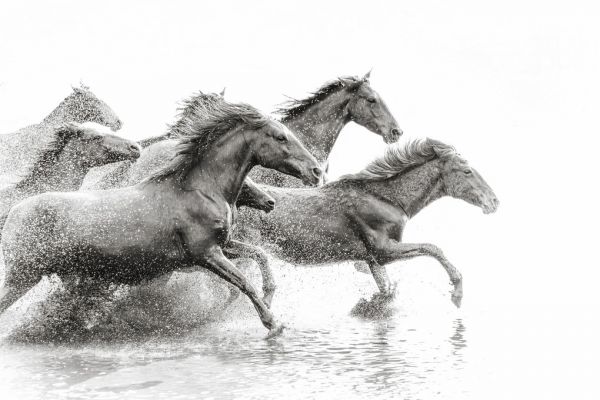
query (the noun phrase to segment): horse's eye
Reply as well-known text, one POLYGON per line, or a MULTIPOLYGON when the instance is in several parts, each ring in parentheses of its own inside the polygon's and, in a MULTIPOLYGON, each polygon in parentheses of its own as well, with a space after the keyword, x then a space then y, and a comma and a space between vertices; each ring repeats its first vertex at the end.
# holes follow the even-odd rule
POLYGON ((279 142, 283 142, 287 141, 287 140, 286 136, 282 135, 278 135, 280 136, 276 136, 276 140, 281 141, 279 142))
POLYGON ((377 100, 373 97, 369 97, 368 99, 367 97, 367 101, 370 103, 375 103, 376 101, 377 100))
POLYGON ((463 172, 467 175, 471 175, 472 174, 472 170, 468 169, 463 172))

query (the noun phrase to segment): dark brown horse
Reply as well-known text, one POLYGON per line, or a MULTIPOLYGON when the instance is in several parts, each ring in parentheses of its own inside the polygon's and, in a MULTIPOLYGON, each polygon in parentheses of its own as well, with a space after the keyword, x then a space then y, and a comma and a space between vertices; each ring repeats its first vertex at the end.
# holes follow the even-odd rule
POLYGON ((431 256, 438 260, 447 272, 454 287, 452 300, 458 307, 463 296, 461 275, 436 246, 428 243, 402 243, 402 233, 408 220, 433 201, 443 196, 452 196, 482 208, 484 213, 493 213, 499 204, 493 191, 476 171, 449 146, 437 141, 428 139, 423 141, 414 141, 404 146, 390 146, 384 156, 374 161, 360 173, 343 177, 320 188, 305 189, 278 188, 262 186, 277 202, 277 208, 267 216, 261 216, 259 223, 253 227, 262 235, 248 239, 255 244, 269 247, 275 255, 291 263, 313 265, 359 260, 367 262, 376 283, 382 295, 391 297, 392 291, 385 265, 392 262, 420 256, 431 256))
MULTIPOLYGON (((187 137, 193 134, 196 124, 207 118, 213 111, 224 103, 223 92, 218 94, 198 92, 184 102, 179 109, 177 121, 169 127, 168 131, 163 135, 146 139, 139 142, 144 148, 140 157, 134 161, 125 161, 116 165, 106 166, 99 176, 88 178, 93 184, 88 185, 86 189, 110 189, 131 186, 139 183, 171 162, 177 153, 177 138, 187 137)), ((224 250, 226 255, 236 257, 248 257, 256 261, 263 277, 263 301, 269 308, 275 291, 274 279, 265 253, 260 248, 234 240, 229 242, 224 250)), ((235 207, 232 207, 232 229, 237 223, 238 207, 245 206, 268 212, 274 208, 274 200, 255 185, 248 177, 244 182, 235 207)), ((234 287, 229 286, 232 295, 227 305, 240 294, 234 287)), ((168 273, 156 281, 166 283, 172 274, 168 273)))
MULTIPOLYGON (((140 158, 130 165, 125 173, 121 175, 119 180, 113 182, 114 187, 125 187, 135 185, 141 182, 149 176, 158 172, 176 156, 177 152, 178 141, 174 139, 166 139, 156 142, 143 149, 140 158)), ((236 240, 230 240, 223 250, 228 257, 241 258, 251 258, 257 263, 262 275, 263 302, 270 307, 276 288, 274 278, 265 253, 261 248, 236 240)), ((275 200, 256 185, 250 178, 246 178, 244 182, 239 196, 232 210, 232 233, 238 224, 239 207, 247 207, 266 212, 272 211, 275 206, 275 200)), ((230 304, 239 294, 236 288, 230 286, 230 291, 232 295, 225 305, 230 304)), ((172 273, 167 273, 153 283, 167 283, 172 273)), ((195 114, 199 119, 206 118, 199 114, 195 114)), ((180 131, 179 135, 187 135, 180 131)))
MULTIPOLYGON (((386 143, 396 142, 403 133, 382 97, 370 86, 370 71, 361 78, 348 76, 338 78, 324 84, 307 98, 300 100, 290 100, 275 112, 282 116, 281 122, 296 134, 300 140, 317 159, 322 165, 327 166, 329 156, 343 128, 350 122, 354 122, 381 136, 386 143)), ((257 168, 249 175, 258 183, 263 183, 280 187, 301 187, 300 182, 296 179, 261 168, 257 168)))
POLYGON ((85 128, 77 124, 71 123, 55 129, 53 139, 41 153, 31 167, 30 172, 17 183, 0 190, 0 239, 1 237, 1 229, 11 207, 23 199, 38 194, 52 191, 65 192, 79 190, 85 176, 91 168, 124 160, 132 160, 139 157, 141 148, 134 142, 114 135, 105 134, 90 128, 85 128))
POLYGON ((250 298, 264 326, 274 332, 280 331, 281 327, 242 273, 223 255, 222 248, 229 240, 231 224, 231 208, 237 198, 246 175, 256 164, 300 177, 305 183, 315 185, 321 180, 322 173, 317 162, 288 129, 279 123, 266 117, 249 105, 224 103, 214 109, 206 119, 195 124, 194 135, 182 139, 177 156, 170 164, 141 184, 119 189, 93 192, 47 193, 29 198, 12 208, 4 228, 2 246, 6 264, 6 278, 0 293, 0 313, 31 288, 45 275, 56 273, 60 277, 76 276, 124 284, 138 284, 176 269, 206 268, 237 287, 250 298))

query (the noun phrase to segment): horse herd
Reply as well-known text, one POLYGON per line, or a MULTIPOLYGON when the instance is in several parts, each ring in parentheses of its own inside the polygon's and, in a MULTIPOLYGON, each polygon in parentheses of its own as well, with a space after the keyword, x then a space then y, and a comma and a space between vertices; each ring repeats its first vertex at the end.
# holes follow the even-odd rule
POLYGON ((42 277, 56 274, 65 284, 81 279, 132 285, 153 281, 166 283, 172 272, 208 269, 234 287, 232 299, 241 291, 249 298, 270 335, 278 334, 284 328, 269 311, 276 287, 265 250, 290 263, 310 265, 355 261, 358 268, 368 267, 383 298, 391 298, 394 292, 386 271, 386 264, 419 256, 432 256, 440 262, 453 283, 452 301, 459 307, 462 297, 462 276, 437 247, 427 243, 402 243, 402 234, 407 221, 431 202, 443 196, 451 196, 480 207, 484 213, 494 212, 499 204, 495 194, 479 174, 450 146, 432 139, 410 141, 404 145, 395 144, 403 133, 382 98, 372 89, 368 73, 363 77, 342 77, 327 83, 304 100, 292 100, 279 109, 280 121, 265 115, 250 105, 225 101, 224 94, 200 93, 183 102, 177 121, 163 135, 135 142, 114 135, 102 134, 82 123, 93 122, 118 130, 123 124, 111 109, 85 87, 78 88, 39 124, 0 137, 0 213, 1 247, 5 263, 5 277, 0 292, 0 314, 40 281, 42 277), (361 171, 324 184, 327 159, 343 127, 351 120, 376 134, 389 144, 384 154, 361 171), (245 276, 241 265, 251 260, 257 263, 263 279, 262 297, 245 276))

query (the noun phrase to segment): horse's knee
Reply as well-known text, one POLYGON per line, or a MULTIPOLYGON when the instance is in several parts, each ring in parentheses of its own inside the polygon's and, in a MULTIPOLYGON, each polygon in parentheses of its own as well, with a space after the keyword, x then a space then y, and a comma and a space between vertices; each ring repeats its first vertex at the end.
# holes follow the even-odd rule
POLYGON ((437 246, 433 244, 427 243, 422 246, 423 251, 427 254, 430 255, 440 257, 444 257, 443 251, 437 246))
POLYGON ((264 292, 273 292, 277 289, 277 285, 273 282, 271 281, 267 281, 265 282, 264 282, 262 287, 264 292))

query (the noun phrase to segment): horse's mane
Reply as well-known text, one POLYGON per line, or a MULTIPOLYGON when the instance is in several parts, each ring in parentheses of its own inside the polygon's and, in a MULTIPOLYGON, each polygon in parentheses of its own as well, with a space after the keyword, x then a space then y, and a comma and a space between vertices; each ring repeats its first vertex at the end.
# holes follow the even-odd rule
POLYGON ((220 102, 224 101, 220 94, 212 93, 205 94, 201 90, 182 102, 177 109, 178 113, 176 122, 167 126, 167 132, 161 135, 139 140, 138 144, 143 148, 164 140, 188 136, 193 130, 194 123, 199 120, 206 118, 206 110, 212 108, 220 102))
POLYGON ((167 137, 171 138, 188 136, 193 131, 194 125, 196 122, 206 117, 205 115, 208 110, 215 107, 219 103, 224 101, 221 95, 214 93, 210 93, 206 94, 200 91, 199 91, 181 103, 177 110, 178 112, 176 122, 168 126, 167 137))
POLYGON ((439 158, 444 158, 452 156, 456 154, 454 147, 433 139, 427 138, 409 141, 404 146, 396 145, 388 146, 383 156, 376 159, 370 163, 361 171, 357 173, 342 176, 338 181, 384 180, 395 176, 401 174, 411 168, 439 158))
POLYGON ((170 163, 149 177, 147 181, 161 181, 170 176, 176 176, 179 183, 183 181, 192 167, 199 161, 204 153, 220 138, 239 125, 244 123, 250 129, 260 129, 271 120, 255 108, 245 103, 232 104, 223 100, 213 106, 213 108, 203 110, 201 118, 194 119, 192 123, 185 125, 186 129, 181 130, 175 156, 170 163))
POLYGON ((274 111, 274 113, 282 115, 281 121, 285 122, 303 113, 311 106, 323 100, 331 94, 343 88, 347 88, 350 90, 355 90, 366 81, 355 76, 343 76, 328 82, 327 82, 305 99, 299 100, 291 98, 274 111), (348 87, 346 81, 354 82, 348 87))
POLYGON ((72 123, 67 123, 54 129, 52 140, 42 149, 37 158, 31 165, 29 173, 22 178, 15 186, 16 190, 25 188, 34 182, 39 179, 43 179, 48 170, 56 162, 68 143, 73 139, 81 136, 84 129, 79 125, 72 123))

